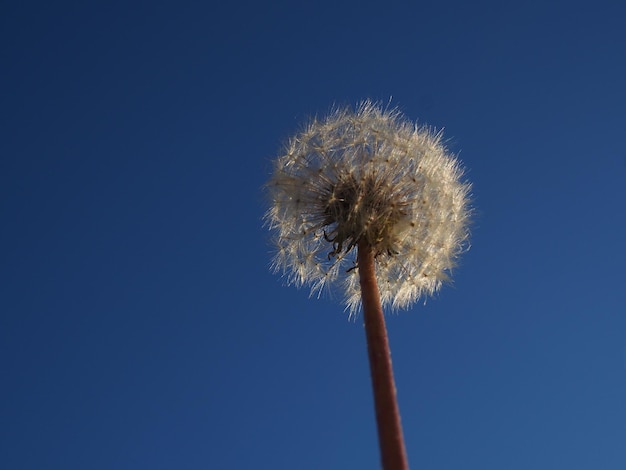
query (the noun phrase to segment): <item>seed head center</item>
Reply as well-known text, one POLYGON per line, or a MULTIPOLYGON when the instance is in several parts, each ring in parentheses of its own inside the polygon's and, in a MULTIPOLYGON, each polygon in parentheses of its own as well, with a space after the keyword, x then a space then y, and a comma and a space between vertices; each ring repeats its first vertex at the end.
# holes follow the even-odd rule
POLYGON ((395 245, 394 228, 401 219, 407 216, 407 205, 401 196, 392 192, 390 186, 379 180, 371 174, 358 180, 352 176, 340 179, 327 189, 324 207, 324 233, 326 240, 333 244, 333 249, 329 254, 329 258, 348 252, 362 240, 366 240, 374 250, 376 254, 386 251, 390 255, 395 253, 395 245))

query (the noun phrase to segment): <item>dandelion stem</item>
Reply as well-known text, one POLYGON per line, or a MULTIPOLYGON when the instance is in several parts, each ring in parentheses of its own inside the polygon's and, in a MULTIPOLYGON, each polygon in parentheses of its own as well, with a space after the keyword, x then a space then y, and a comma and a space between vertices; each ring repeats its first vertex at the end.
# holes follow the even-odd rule
POLYGON ((375 274, 374 255, 372 248, 366 241, 362 240, 358 244, 358 261, 364 318, 371 375, 382 465, 383 470, 408 470, 408 465, 397 400, 390 352, 380 296, 375 274))

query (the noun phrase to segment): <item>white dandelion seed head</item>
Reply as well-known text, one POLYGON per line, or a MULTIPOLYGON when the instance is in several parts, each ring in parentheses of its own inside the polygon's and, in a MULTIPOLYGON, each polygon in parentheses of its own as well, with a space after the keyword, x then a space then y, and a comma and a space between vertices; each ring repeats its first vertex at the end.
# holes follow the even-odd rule
POLYGON ((434 294, 448 278, 458 256, 467 246, 469 214, 469 184, 462 180, 462 171, 457 160, 442 144, 442 134, 414 124, 395 109, 387 109, 365 100, 354 111, 348 108, 336 110, 323 120, 314 120, 301 132, 291 138, 275 162, 273 175, 267 185, 271 205, 264 218, 273 234, 276 250, 272 265, 275 271, 283 273, 290 284, 310 286, 312 294, 319 294, 328 287, 338 285, 343 289, 346 306, 354 315, 360 306, 361 296, 355 252, 359 241, 366 241, 374 249, 376 274, 383 307, 406 308, 423 296, 434 294))

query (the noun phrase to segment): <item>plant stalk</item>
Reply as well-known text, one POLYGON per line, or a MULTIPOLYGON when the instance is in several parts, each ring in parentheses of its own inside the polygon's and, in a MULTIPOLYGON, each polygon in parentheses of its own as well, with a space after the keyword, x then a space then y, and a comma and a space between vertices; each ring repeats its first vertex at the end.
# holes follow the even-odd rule
POLYGON ((361 291, 370 368, 373 389, 375 409, 382 465, 383 470, 408 470, 408 464, 396 395, 391 358, 383 312, 375 273, 374 254, 370 245, 364 241, 359 241, 358 246, 357 261, 359 270, 361 291))

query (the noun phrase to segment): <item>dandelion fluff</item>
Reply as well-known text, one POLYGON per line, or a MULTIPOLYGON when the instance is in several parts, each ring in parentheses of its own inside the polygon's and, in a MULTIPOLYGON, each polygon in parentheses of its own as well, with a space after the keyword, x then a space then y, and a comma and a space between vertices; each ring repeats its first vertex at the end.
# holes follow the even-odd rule
POLYGON ((276 251, 273 261, 274 270, 283 273, 289 282, 297 286, 308 285, 316 295, 334 284, 343 290, 347 307, 353 315, 360 307, 361 295, 355 252, 357 244, 365 240, 374 252, 376 275, 383 307, 407 308, 421 297, 434 294, 447 279, 458 255, 466 248, 469 216, 468 194, 471 186, 464 181, 458 161, 442 144, 442 134, 414 124, 395 109, 387 109, 365 100, 354 110, 347 108, 334 111, 326 118, 313 120, 304 130, 290 139, 275 162, 273 175, 267 185, 272 205, 264 217, 274 236, 276 251))

